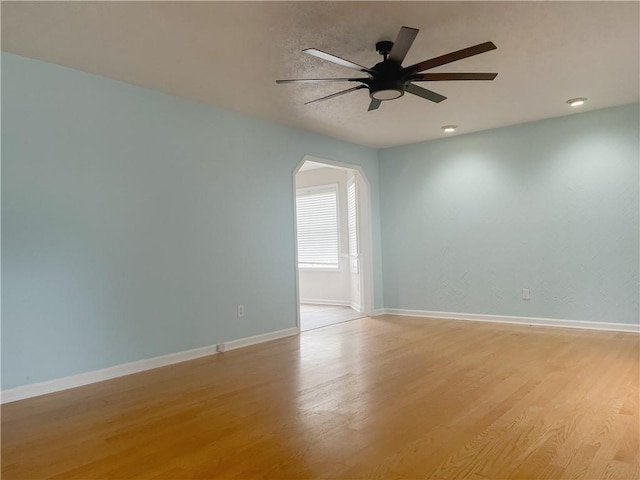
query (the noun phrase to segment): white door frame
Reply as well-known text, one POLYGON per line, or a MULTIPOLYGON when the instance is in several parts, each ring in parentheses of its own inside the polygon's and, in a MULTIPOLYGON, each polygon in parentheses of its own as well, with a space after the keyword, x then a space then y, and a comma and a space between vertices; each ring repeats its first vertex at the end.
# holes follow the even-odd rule
POLYGON ((296 313, 296 325, 300 333, 300 296, 298 262, 297 227, 296 194, 296 176, 303 164, 308 161, 325 164, 329 166, 352 170, 356 175, 356 179, 360 185, 364 186, 363 190, 362 201, 358 200, 359 225, 360 263, 360 287, 362 292, 363 316, 372 316, 374 309, 373 258, 373 244, 371 196, 371 185, 361 166, 317 157, 305 155, 293 171, 293 186, 292 190, 294 211, 293 223, 294 245, 295 285, 296 313))

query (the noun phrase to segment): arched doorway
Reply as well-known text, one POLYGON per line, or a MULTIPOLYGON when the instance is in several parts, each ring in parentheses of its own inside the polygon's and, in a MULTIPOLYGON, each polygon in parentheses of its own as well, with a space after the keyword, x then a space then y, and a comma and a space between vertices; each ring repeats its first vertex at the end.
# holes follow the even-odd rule
POLYGON ((373 284, 370 185, 362 169, 357 166, 306 155, 294 171, 294 186, 296 234, 296 292, 298 304, 298 326, 301 331, 317 328, 370 315, 373 309, 373 284))

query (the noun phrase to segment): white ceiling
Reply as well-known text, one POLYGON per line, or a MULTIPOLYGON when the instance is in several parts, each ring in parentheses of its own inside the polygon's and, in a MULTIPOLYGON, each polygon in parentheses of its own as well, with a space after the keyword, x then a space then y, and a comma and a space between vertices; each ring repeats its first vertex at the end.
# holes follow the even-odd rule
POLYGON ((2 50, 105 76, 369 146, 384 147, 442 137, 441 125, 458 124, 457 134, 573 113, 564 100, 582 95, 590 99, 581 111, 639 101, 640 81, 640 2, 595 2, 2 2, 2 50), (370 67, 382 58, 373 50, 376 40, 393 40, 403 24, 421 30, 405 61, 406 65, 486 41, 493 41, 499 49, 432 70, 498 72, 498 78, 491 82, 436 82, 422 85, 449 97, 439 105, 408 94, 400 99, 383 103, 379 111, 367 112, 369 101, 366 89, 305 107, 304 102, 353 86, 348 84, 275 85, 275 79, 312 77, 359 76, 357 72, 302 53, 303 48, 317 48, 370 67))

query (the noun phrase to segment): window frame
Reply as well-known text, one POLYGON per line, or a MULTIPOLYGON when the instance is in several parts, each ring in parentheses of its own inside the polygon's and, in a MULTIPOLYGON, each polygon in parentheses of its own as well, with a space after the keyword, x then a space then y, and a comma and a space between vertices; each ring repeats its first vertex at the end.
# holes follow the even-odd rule
POLYGON ((296 244, 297 248, 296 263, 298 271, 311 272, 341 272, 343 268, 341 242, 341 222, 340 209, 341 205, 340 196, 340 189, 338 183, 329 183, 327 184, 317 185, 313 186, 296 188, 296 209, 295 213, 296 219, 296 244), (299 214, 297 205, 298 197, 324 191, 331 191, 335 192, 336 204, 336 231, 337 253, 337 266, 325 265, 312 266, 309 264, 305 264, 301 267, 299 247, 298 229, 299 227, 298 216, 299 214))

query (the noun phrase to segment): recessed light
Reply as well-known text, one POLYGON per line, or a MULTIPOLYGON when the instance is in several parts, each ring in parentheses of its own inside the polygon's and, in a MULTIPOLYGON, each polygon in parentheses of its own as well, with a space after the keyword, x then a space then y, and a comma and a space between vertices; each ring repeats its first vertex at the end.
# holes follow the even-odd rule
POLYGON ((453 132, 458 128, 457 125, 446 125, 440 128, 446 133, 451 133, 453 132))
POLYGON ((567 100, 566 103, 570 105, 571 107, 575 107, 582 106, 587 100, 587 98, 581 97, 577 97, 579 98, 575 98, 567 100))

